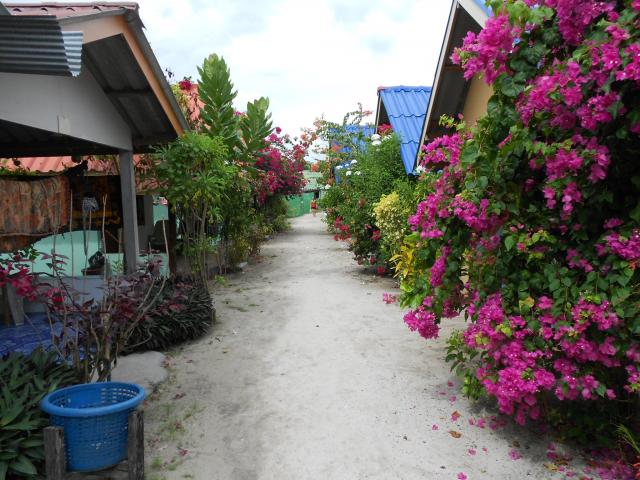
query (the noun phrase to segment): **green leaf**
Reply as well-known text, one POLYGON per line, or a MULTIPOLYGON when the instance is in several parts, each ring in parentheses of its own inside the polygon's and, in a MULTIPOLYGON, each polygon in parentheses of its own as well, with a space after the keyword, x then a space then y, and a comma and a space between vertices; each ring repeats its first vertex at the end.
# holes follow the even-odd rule
POLYGON ((37 470, 35 467, 27 457, 21 454, 17 459, 10 463, 9 469, 14 471, 20 473, 28 475, 37 475, 37 470))
POLYGON ((23 407, 20 403, 16 403, 1 415, 0 419, 0 427, 5 427, 18 417, 23 411, 23 407))
POLYGON ((460 155, 460 161, 463 166, 468 166, 474 163, 479 156, 480 153, 477 144, 474 142, 470 142, 465 145, 460 155))
POLYGON ((499 85, 501 90, 503 94, 510 98, 514 98, 518 96, 522 92, 524 88, 524 83, 515 82, 517 81, 513 77, 506 75, 502 75, 499 81, 499 85))
POLYGON ((505 238, 505 246, 507 250, 508 251, 512 250, 516 243, 516 241, 515 237, 511 236, 509 236, 505 238))
POLYGON ((629 215, 635 222, 640 223, 640 203, 639 201, 636 205, 636 206, 629 214, 629 215))

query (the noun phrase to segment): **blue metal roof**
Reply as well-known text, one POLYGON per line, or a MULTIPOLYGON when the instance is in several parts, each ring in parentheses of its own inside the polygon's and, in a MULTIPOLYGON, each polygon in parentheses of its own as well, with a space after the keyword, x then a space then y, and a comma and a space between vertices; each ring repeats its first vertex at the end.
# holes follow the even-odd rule
POLYGON ((405 169, 408 174, 413 172, 424 122, 431 93, 431 87, 419 86, 393 86, 380 89, 379 94, 381 101, 394 132, 401 138, 401 156, 405 169))
POLYGON ((484 0, 473 0, 479 7, 483 9, 483 10, 488 16, 492 16, 492 12, 490 8, 490 7, 487 6, 484 0))

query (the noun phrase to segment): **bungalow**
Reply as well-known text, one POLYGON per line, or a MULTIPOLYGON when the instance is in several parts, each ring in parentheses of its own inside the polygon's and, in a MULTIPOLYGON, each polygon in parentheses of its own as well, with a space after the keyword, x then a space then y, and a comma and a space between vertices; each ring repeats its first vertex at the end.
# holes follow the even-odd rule
MULTIPOLYGON (((136 269, 140 249, 134 168, 134 154, 145 153, 180 136, 188 129, 188 125, 144 33, 136 3, 38 3, 20 4, 0 3, 0 36, 4 39, 0 60, 0 158, 16 159, 30 157, 25 163, 40 164, 42 170, 62 170, 67 159, 95 155, 115 155, 117 164, 116 188, 121 207, 125 268, 130 272, 136 269), (25 37, 30 28, 33 36, 25 37)), ((0 189, 2 210, 1 220, 8 226, 16 226, 12 219, 24 217, 29 204, 35 207, 26 213, 39 228, 33 232, 26 230, 2 231, 0 237, 6 241, 11 235, 40 237, 55 230, 55 225, 69 225, 70 182, 52 182, 45 185, 46 179, 29 177, 27 182, 18 182, 4 175, 0 179, 7 184, 13 180, 13 190, 24 196, 34 192, 38 195, 27 202, 9 198, 5 189, 0 189)), ((28 343, 36 333, 15 327, 15 332, 8 327, 0 330, 0 349, 15 349, 28 343)), ((102 198, 95 197, 100 212, 102 198)))
MULTIPOLYGON (((169 142, 182 134, 189 127, 143 32, 143 27, 136 3, 43 3, 17 4, 5 3, 0 15, 5 31, 12 43, 20 47, 19 29, 10 27, 29 21, 35 22, 45 19, 54 19, 62 32, 80 32, 82 54, 80 71, 70 71, 68 75, 34 68, 30 70, 7 68, 0 57, 0 145, 0 157, 42 157, 117 154, 120 180, 125 261, 127 271, 135 270, 140 246, 137 215, 135 179, 133 172, 133 155, 150 151, 153 146, 169 142)), ((34 62, 28 43, 24 45, 20 63, 24 66, 34 62)), ((66 61, 68 67, 79 67, 72 61, 66 61)), ((15 56, 20 55, 20 48, 16 48, 15 56)), ((54 37, 44 37, 52 43, 54 37)))
POLYGON ((420 138, 420 145, 424 145, 428 141, 447 132, 445 128, 439 125, 440 118, 444 115, 455 117, 459 114, 463 115, 468 125, 472 125, 482 116, 486 113, 487 103, 492 94, 492 89, 477 75, 468 81, 464 79, 463 72, 460 66, 453 64, 451 57, 456 47, 462 46, 463 40, 469 31, 476 33, 480 31, 491 14, 491 10, 486 6, 483 0, 453 0, 452 5, 437 67, 431 95, 420 138))

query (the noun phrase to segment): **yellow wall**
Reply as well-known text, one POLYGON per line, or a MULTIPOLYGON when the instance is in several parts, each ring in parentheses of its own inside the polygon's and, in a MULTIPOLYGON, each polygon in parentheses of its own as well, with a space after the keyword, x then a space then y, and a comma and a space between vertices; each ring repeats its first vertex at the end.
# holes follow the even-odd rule
POLYGON ((493 93, 491 86, 487 85, 483 79, 475 75, 472 79, 463 110, 463 115, 466 122, 467 126, 471 126, 475 124, 479 118, 486 114, 488 101, 493 93))

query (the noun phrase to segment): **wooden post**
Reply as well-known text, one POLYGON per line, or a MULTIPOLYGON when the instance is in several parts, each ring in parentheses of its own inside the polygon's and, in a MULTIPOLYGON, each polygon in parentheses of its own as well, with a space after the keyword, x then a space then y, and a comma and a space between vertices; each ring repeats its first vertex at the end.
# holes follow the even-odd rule
POLYGON ((124 247, 126 272, 131 273, 136 271, 139 249, 138 229, 137 220, 136 191, 133 157, 132 151, 121 151, 119 155, 121 193, 123 216, 124 247))
POLYGON ((171 274, 176 275, 177 273, 177 255, 176 251, 177 235, 177 219, 175 214, 172 210, 172 206, 169 202, 167 205, 168 211, 168 221, 167 242, 169 257, 169 267, 171 274))
POLYGON ((44 437, 45 461, 46 480, 64 480, 66 476, 66 460, 64 444, 64 432, 62 428, 49 426, 43 429, 44 437))
POLYGON ((155 222, 154 221, 154 209, 153 196, 149 194, 145 194, 143 202, 144 206, 144 237, 142 240, 141 248, 144 252, 149 249, 149 243, 152 235, 154 231, 155 222))
POLYGON ((144 480, 144 423, 143 412, 139 410, 135 410, 129 414, 128 433, 128 480, 144 480))

